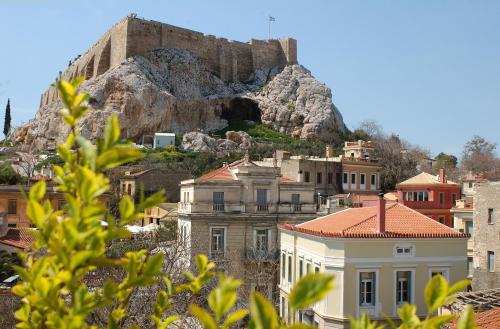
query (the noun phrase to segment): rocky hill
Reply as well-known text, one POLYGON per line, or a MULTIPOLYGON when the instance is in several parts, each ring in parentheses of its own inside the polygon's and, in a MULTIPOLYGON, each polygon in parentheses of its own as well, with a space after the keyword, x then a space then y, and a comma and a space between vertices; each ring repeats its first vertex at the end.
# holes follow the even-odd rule
MULTIPOLYGON (((225 82, 206 68, 196 56, 188 50, 172 48, 151 50, 144 56, 133 56, 103 74, 84 82, 81 91, 89 93, 91 97, 89 103, 90 111, 80 125, 81 134, 89 138, 94 138, 102 133, 107 118, 111 113, 119 116, 123 137, 139 142, 143 136, 166 131, 180 133, 195 131, 206 133, 225 128, 231 120, 248 120, 262 123, 279 131, 305 139, 315 138, 332 128, 345 133, 346 128, 341 115, 332 102, 331 90, 313 77, 309 71, 300 65, 291 65, 255 71, 250 82, 225 82)), ((62 104, 57 100, 41 107, 33 120, 13 133, 14 140, 37 149, 53 148, 65 138, 67 130, 58 113, 62 104)))

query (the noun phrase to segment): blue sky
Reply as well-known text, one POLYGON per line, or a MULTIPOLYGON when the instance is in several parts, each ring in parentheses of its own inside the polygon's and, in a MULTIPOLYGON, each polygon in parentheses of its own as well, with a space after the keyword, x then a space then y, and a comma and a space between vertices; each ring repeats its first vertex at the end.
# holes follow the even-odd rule
POLYGON ((442 151, 459 155, 465 142, 477 133, 494 142, 500 142, 500 1, 268 1, 194 1, 104 0, 96 1, 0 0, 0 42, 0 117, 3 117, 7 96, 11 98, 14 124, 27 121, 36 113, 41 94, 72 58, 82 53, 102 35, 110 26, 129 13, 234 40, 246 41, 252 38, 268 38, 267 16, 272 14, 276 19, 272 26, 272 37, 290 36, 298 39, 298 61, 310 70, 316 78, 324 82, 332 89, 334 102, 341 112, 348 127, 352 129, 365 119, 376 119, 387 132, 392 132, 435 153, 442 151))

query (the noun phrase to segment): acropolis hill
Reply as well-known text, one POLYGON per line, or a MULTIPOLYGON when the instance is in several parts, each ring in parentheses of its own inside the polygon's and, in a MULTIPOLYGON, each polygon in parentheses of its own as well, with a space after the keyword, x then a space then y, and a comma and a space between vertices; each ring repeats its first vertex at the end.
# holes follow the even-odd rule
MULTIPOLYGON (((128 16, 116 24, 107 32, 89 49, 73 63, 68 68, 62 75, 62 79, 70 80, 80 76, 90 79, 98 76, 115 67, 128 58, 137 55, 144 55, 151 50, 161 48, 178 48, 190 50, 198 57, 209 70, 224 81, 248 81, 256 70, 297 63, 297 41, 291 38, 275 40, 260 40, 252 39, 246 43, 219 38, 209 35, 159 22, 128 16)), ((41 97, 41 106, 53 101, 56 96, 54 88, 50 88, 41 97)))
MULTIPOLYGON (((102 134, 103 128, 109 115, 116 114, 119 118, 123 136, 137 142, 157 132, 174 132, 180 134, 195 131, 210 132, 222 129, 234 120, 248 120, 260 122, 277 130, 301 138, 316 138, 333 129, 344 133, 346 129, 340 113, 333 104, 331 90, 313 77, 307 69, 297 63, 297 41, 291 38, 264 40, 252 39, 246 43, 229 40, 158 22, 141 19, 131 15, 118 22, 82 55, 72 62, 66 70, 60 74, 59 79, 70 80, 78 76, 87 78, 80 90, 90 95, 89 105, 90 111, 80 125, 81 133, 88 138, 94 138, 102 134)), ((41 97, 40 107, 34 119, 14 132, 11 137, 16 141, 35 149, 52 149, 64 140, 68 131, 59 114, 62 104, 58 99, 54 88, 50 87, 41 97)))

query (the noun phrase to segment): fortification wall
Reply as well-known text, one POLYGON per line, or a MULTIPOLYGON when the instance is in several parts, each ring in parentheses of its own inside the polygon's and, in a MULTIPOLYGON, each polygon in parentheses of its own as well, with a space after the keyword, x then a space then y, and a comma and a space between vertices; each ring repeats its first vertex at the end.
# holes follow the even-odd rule
MULTIPOLYGON (((249 80, 256 69, 267 68, 297 63, 297 45, 296 40, 289 38, 277 40, 257 40, 253 39, 246 43, 219 38, 209 35, 159 22, 140 19, 133 17, 126 17, 117 23, 108 31, 90 48, 83 55, 73 62, 60 77, 66 80, 70 80, 78 76, 83 76, 88 79, 98 76, 118 65, 127 58, 137 55, 143 55, 151 50, 159 48, 177 48, 188 49, 198 56, 211 71, 225 81, 244 81, 249 80)), ((46 105, 57 98, 55 89, 51 87, 41 96, 40 106, 46 105)))

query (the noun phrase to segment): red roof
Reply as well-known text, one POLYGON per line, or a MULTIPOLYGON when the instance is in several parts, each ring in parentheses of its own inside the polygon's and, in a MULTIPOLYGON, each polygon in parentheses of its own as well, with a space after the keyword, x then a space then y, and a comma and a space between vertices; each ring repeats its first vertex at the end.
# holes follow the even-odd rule
MULTIPOLYGON (((222 167, 203 175, 195 180, 196 182, 205 181, 229 181, 236 180, 236 178, 231 171, 230 168, 235 167, 243 163, 244 163, 245 159, 241 159, 222 167)), ((248 162, 250 165, 255 166, 255 164, 251 162, 248 162)))
POLYGON ((377 219, 377 206, 358 208, 351 208, 332 214, 315 219, 295 226, 287 224, 279 226, 285 229, 302 232, 318 236, 346 238, 464 238, 469 236, 469 234, 459 232, 399 203, 386 204, 385 232, 380 233, 377 229, 376 217, 377 219))
MULTIPOLYGON (((498 329, 500 326, 500 306, 486 311, 475 314, 475 318, 477 327, 481 329, 498 329)), ((452 322, 449 326, 450 329, 457 329, 457 321, 452 322)))
POLYGON ((21 249, 26 249, 30 248, 32 244, 35 240, 34 236, 32 235, 33 229, 27 228, 10 228, 5 236, 0 237, 0 244, 2 244, 10 246, 21 249))

